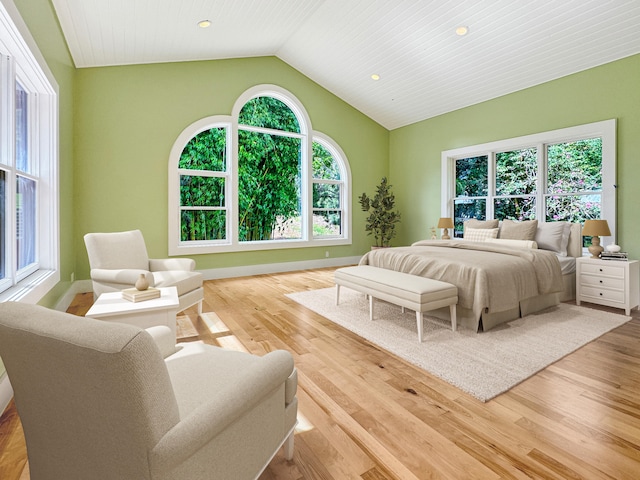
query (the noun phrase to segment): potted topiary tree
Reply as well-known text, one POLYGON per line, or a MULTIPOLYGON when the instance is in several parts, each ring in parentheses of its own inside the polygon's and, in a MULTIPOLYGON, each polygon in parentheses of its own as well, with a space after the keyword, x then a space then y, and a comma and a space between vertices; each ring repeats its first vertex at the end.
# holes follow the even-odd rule
POLYGON ((364 193, 359 197, 359 201, 364 212, 370 212, 366 220, 366 231, 375 238, 375 247, 389 247, 391 239, 395 236, 395 224, 400 221, 401 216, 399 212, 394 210, 395 204, 395 197, 391 190, 391 185, 388 184, 386 177, 383 177, 379 186, 377 187, 375 196, 371 198, 364 193))

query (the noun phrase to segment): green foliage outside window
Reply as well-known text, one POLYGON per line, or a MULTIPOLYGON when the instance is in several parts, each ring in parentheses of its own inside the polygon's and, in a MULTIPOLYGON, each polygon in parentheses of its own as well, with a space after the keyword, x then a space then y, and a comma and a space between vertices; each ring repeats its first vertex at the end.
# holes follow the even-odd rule
POLYGON ((455 163, 456 173, 456 198, 454 202, 454 236, 462 236, 462 226, 464 221, 470 218, 475 218, 479 220, 486 220, 486 199, 472 197, 485 197, 488 193, 488 156, 480 156, 457 160, 455 163))
POLYGON ((243 129, 243 125, 272 129, 284 132, 300 133, 299 122, 294 113, 284 102, 272 97, 257 97, 245 103, 239 115, 238 199, 239 211, 239 241, 255 241, 290 238, 301 238, 300 224, 301 208, 301 174, 302 142, 300 138, 295 136, 279 135, 243 129))
POLYGON ((506 196, 494 199, 494 217, 501 219, 523 220, 534 219, 536 215, 536 204, 535 197, 525 195, 535 195, 537 178, 537 148, 528 148, 506 152, 500 152, 496 154, 496 196, 506 196))
POLYGON ((455 163, 456 171, 456 197, 471 197, 484 196, 488 194, 488 156, 481 156, 457 160, 455 163))
POLYGON ((312 175, 314 180, 313 185, 313 233, 315 237, 323 236, 340 235, 342 232, 341 183, 322 182, 318 180, 340 180, 340 172, 337 163, 330 152, 318 142, 313 142, 312 175))
POLYGON ((178 168, 183 169, 218 171, 225 171, 227 162, 226 141, 226 128, 212 128, 198 134, 191 139, 184 148, 180 158, 178 168))
MULTIPOLYGON (((301 186, 302 182, 302 140, 298 118, 284 102, 272 97, 257 97, 248 101, 239 113, 238 150, 238 241, 254 241, 302 238, 301 186)), ((227 232, 227 151, 227 128, 211 128, 194 136, 184 148, 179 161, 180 177, 181 241, 225 239, 227 232)), ((314 236, 338 235, 342 233, 341 183, 338 164, 329 151, 319 143, 314 142, 312 163, 313 225, 314 236)))
POLYGON ((226 172, 227 156, 226 128, 212 128, 196 135, 187 144, 183 150, 179 162, 179 169, 194 171, 180 175, 181 241, 211 240, 226 238, 225 183, 225 177, 205 176, 211 172, 226 172))
POLYGON ((242 125, 279 130, 286 132, 300 133, 300 128, 298 120, 294 113, 285 103, 278 99, 271 97, 257 97, 250 100, 244 105, 239 114, 238 124, 242 125))
POLYGON ((600 218, 602 199, 602 138, 592 138, 578 141, 547 145, 546 150, 547 166, 545 192, 542 196, 536 190, 538 174, 537 149, 532 148, 496 153, 495 177, 495 194, 489 197, 488 184, 488 156, 482 156, 456 160, 456 197, 454 201, 454 211, 457 236, 462 236, 462 223, 469 218, 486 219, 486 197, 493 198, 494 218, 523 220, 536 218, 536 201, 541 198, 544 202, 545 221, 565 221, 583 223, 585 219, 600 218))
POLYGON ((566 221, 583 223, 587 219, 596 219, 601 217, 602 194, 602 141, 599 137, 569 143, 565 143, 548 146, 547 152, 549 168, 547 192, 551 194, 546 200, 546 216, 548 221, 566 221), (581 195, 570 195, 573 193, 581 193, 581 195))
POLYGON ((239 220, 239 241, 271 240, 274 236, 273 232, 281 222, 279 238, 300 238, 299 221, 290 222, 301 215, 300 193, 301 179, 301 139, 274 135, 257 132, 240 130, 239 135, 238 188, 239 220), (289 224, 283 223, 289 220, 289 224))

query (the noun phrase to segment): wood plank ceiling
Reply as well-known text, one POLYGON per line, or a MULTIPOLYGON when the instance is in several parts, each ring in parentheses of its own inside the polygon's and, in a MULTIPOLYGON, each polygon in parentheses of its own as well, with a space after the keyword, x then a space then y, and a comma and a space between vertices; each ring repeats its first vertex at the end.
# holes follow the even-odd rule
POLYGON ((275 55, 385 127, 390 130, 629 56, 640 53, 640 0, 249 0, 52 0, 74 61, 78 68, 118 65, 275 55), (460 37, 454 32, 459 25, 468 27, 468 34, 460 37), (200 29, 196 23, 205 19, 212 21, 210 28, 200 29), (381 76, 377 82, 371 79, 372 73, 381 76))

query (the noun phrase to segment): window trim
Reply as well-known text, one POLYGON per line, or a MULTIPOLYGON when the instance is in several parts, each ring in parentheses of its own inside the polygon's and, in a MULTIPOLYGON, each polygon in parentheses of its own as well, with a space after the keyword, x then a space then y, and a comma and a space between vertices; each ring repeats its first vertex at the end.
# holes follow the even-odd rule
MULTIPOLYGON (((214 115, 199 120, 186 127, 180 134, 174 143, 169 156, 168 181, 168 202, 169 222, 168 243, 170 256, 214 253, 252 251, 331 246, 351 244, 351 217, 351 173, 347 156, 337 143, 328 136, 312 129, 310 119, 302 103, 291 93, 276 85, 267 84, 252 87, 241 94, 235 102, 230 116, 224 115, 214 115), (238 241, 238 213, 237 202, 238 180, 238 133, 240 128, 238 120, 241 109, 250 100, 260 96, 270 96, 283 102, 293 111, 299 121, 300 133, 287 132, 292 136, 301 138, 303 151, 301 200, 303 204, 302 227, 303 234, 301 239, 267 240, 242 242, 238 241), (231 139, 227 143, 227 174, 230 181, 226 182, 226 196, 232 200, 227 205, 227 238, 223 240, 216 240, 181 242, 180 237, 180 205, 179 191, 180 179, 178 165, 180 156, 185 146, 193 136, 208 129, 225 126, 231 139), (318 141, 329 150, 339 164, 343 186, 343 234, 339 236, 314 237, 312 217, 313 211, 312 190, 313 174, 311 166, 313 141, 318 141)), ((255 127, 243 126, 242 129, 253 130, 255 127)), ((283 134, 279 131, 272 131, 276 134, 283 134)), ((266 129, 259 129, 262 133, 266 129)))
MULTIPOLYGON (((352 198, 351 191, 351 176, 350 165, 346 160, 346 156, 340 147, 328 136, 320 132, 314 131, 312 133, 311 149, 314 142, 320 143, 323 147, 329 151, 334 158, 344 159, 338 162, 341 176, 341 181, 344 187, 341 195, 341 199, 344 232, 342 237, 320 237, 314 238, 313 233, 313 225, 311 225, 310 239, 316 242, 327 240, 331 241, 335 239, 340 239, 344 237, 351 239, 352 198), (343 179, 350 179, 348 181, 343 179)), ((313 172, 310 167, 309 176, 309 185, 310 185, 308 197, 309 214, 312 218, 313 212, 313 182, 319 179, 313 179, 313 172)), ((337 181, 326 181, 321 183, 337 183, 337 181)))
MULTIPOLYGON (((616 175, 616 118, 602 121, 502 140, 444 151, 441 154, 441 216, 450 218, 453 214, 455 191, 455 161, 459 159, 484 155, 489 156, 489 194, 488 198, 492 198, 495 154, 497 152, 516 150, 534 146, 538 148, 538 165, 543 164, 546 173, 546 165, 544 149, 546 145, 580 140, 597 137, 602 138, 602 218, 607 220, 612 233, 611 237, 607 237, 606 243, 616 243, 617 232, 616 227, 617 208, 616 201, 617 192, 616 175)), ((544 222, 543 202, 536 202, 536 218, 544 222)), ((537 197, 541 199, 544 194, 541 188, 542 177, 538 175, 538 190, 537 197)), ((487 201, 488 210, 493 218, 493 209, 492 202, 487 201)))
MULTIPOLYGON (((7 219, 6 246, 10 270, 8 274, 11 285, 0 293, 0 301, 17 301, 35 303, 47 294, 60 280, 59 218, 58 127, 58 86, 34 40, 12 1, 1 0, 0 5, 0 47, 4 74, 1 80, 5 86, 13 86, 16 79, 31 97, 37 97, 37 101, 30 100, 29 129, 32 133, 28 141, 29 148, 36 157, 34 171, 38 184, 36 211, 36 252, 37 270, 16 281, 14 261, 15 257, 15 185, 11 185, 6 209, 7 219)), ((3 132, 3 145, 2 156, 14 155, 14 132, 3 132)), ((14 88, 4 88, 2 104, 14 109, 14 88)), ((16 165, 5 160, 3 169, 10 168, 9 182, 15 182, 16 165)), ((2 113, 2 124, 7 125, 8 118, 2 113)))

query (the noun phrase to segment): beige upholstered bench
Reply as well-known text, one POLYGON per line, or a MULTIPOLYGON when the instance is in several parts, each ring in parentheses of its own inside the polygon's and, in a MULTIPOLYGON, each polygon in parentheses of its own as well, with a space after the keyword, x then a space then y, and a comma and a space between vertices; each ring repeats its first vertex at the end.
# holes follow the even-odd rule
POLYGON ((341 268, 335 271, 334 278, 336 285, 336 305, 339 304, 341 285, 368 295, 369 299, 370 319, 374 319, 374 297, 402 307, 416 311, 416 318, 419 342, 422 342, 423 330, 423 312, 443 307, 449 306, 453 332, 457 330, 456 307, 458 299, 457 287, 449 283, 395 271, 364 265, 341 268))

